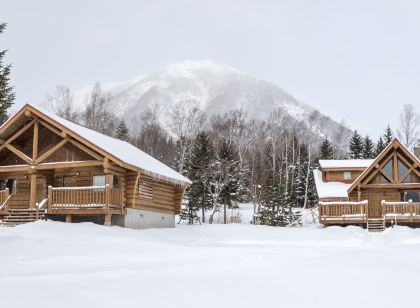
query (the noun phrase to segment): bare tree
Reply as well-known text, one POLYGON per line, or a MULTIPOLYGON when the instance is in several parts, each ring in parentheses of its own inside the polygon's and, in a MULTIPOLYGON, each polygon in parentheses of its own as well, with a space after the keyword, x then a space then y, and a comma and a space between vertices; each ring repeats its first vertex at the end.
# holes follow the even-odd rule
POLYGON ((47 94, 47 102, 52 106, 54 113, 63 118, 76 123, 79 121, 79 113, 76 109, 73 102, 73 96, 70 91, 68 87, 61 85, 56 85, 54 91, 51 95, 47 94))
POLYGON ((179 157, 178 167, 178 171, 182 173, 185 167, 185 161, 188 153, 191 147, 191 142, 194 136, 197 134, 203 123, 205 118, 203 113, 199 107, 198 101, 191 99, 183 99, 178 102, 175 106, 172 111, 172 117, 170 125, 172 133, 176 136, 179 148, 178 159, 179 157))
POLYGON ((399 127, 397 131, 397 136, 401 141, 407 148, 412 149, 417 139, 418 135, 418 130, 420 123, 420 119, 419 115, 415 111, 414 106, 410 104, 404 105, 402 113, 400 114, 399 123, 399 127))
POLYGON ((87 97, 86 102, 85 110, 82 114, 82 119, 83 125, 89 128, 104 134, 112 136, 115 134, 117 124, 119 123, 118 119, 110 109, 110 95, 103 92, 100 83, 96 83, 93 88, 89 96, 87 97))

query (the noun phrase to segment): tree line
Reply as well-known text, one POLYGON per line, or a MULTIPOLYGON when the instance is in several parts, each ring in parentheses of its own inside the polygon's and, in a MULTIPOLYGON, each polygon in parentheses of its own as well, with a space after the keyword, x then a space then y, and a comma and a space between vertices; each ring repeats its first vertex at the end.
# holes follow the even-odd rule
MULTIPOLYGON (((306 121, 298 121, 279 110, 271 113, 266 119, 252 119, 242 110, 235 110, 206 119, 199 107, 199 102, 193 99, 180 99, 173 108, 167 127, 162 127, 158 109, 151 108, 143 112, 140 119, 131 119, 129 123, 116 113, 111 101, 111 97, 97 82, 86 96, 83 108, 79 110, 74 103, 74 98, 69 88, 64 86, 56 86, 52 94, 47 95, 47 100, 56 114, 68 120, 99 132, 130 143, 188 177, 192 180, 192 185, 187 190, 180 218, 192 224, 199 221, 212 223, 217 212, 223 212, 223 222, 227 222, 227 209, 237 206, 237 202, 254 202, 256 217, 260 223, 275 226, 285 226, 296 218, 295 208, 304 208, 316 206, 317 200, 313 172, 318 166, 319 159, 373 159, 392 141, 394 134, 389 125, 375 143, 369 136, 362 137, 356 129, 350 137, 347 133, 348 129, 342 124, 339 128, 319 142, 319 135, 314 133, 314 124, 319 114, 315 111, 311 113, 306 121)), ((5 122, 16 95, 10 83, 10 73, 12 65, 4 63, 5 49, 0 54, 0 123, 5 122)), ((408 148, 412 148, 418 137, 419 117, 412 105, 405 105, 401 115, 396 135, 408 148)), ((6 24, 0 23, 0 34, 5 30, 6 24)))

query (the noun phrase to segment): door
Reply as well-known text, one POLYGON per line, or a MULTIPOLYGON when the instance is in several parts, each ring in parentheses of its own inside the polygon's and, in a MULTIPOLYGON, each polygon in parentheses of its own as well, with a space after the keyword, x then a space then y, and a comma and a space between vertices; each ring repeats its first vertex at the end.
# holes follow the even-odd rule
POLYGON ((369 193, 368 202, 368 217, 371 218, 382 218, 382 206, 381 204, 382 198, 380 193, 369 193))

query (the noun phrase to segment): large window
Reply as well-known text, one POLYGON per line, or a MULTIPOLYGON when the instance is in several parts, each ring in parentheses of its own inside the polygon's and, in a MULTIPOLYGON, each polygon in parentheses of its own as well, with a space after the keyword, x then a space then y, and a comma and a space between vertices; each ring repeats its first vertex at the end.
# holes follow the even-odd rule
POLYGON ((92 185, 95 186, 105 186, 106 181, 105 179, 105 175, 94 175, 92 178, 92 185))
MULTIPOLYGON (((95 186, 105 186, 106 184, 106 176, 104 175, 96 175, 92 176, 92 185, 95 186)), ((112 178, 110 182, 110 187, 117 187, 117 189, 119 185, 117 176, 112 175, 112 178)))

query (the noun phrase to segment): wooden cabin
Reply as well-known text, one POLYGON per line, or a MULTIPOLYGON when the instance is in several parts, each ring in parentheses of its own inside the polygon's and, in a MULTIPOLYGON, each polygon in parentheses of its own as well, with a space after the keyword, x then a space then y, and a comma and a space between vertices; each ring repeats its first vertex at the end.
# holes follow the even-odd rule
POLYGON ((320 160, 320 170, 314 170, 315 181, 319 199, 319 213, 320 223, 327 225, 336 224, 344 225, 349 224, 372 225, 396 223, 413 225, 420 223, 420 160, 395 138, 374 160, 320 160))
POLYGON ((0 218, 4 222, 15 223, 31 221, 46 216, 50 219, 68 221, 93 221, 109 225, 117 225, 136 228, 153 227, 174 227, 175 214, 180 212, 181 205, 185 188, 191 183, 188 179, 129 143, 109 137, 63 119, 37 106, 27 104, 18 111, 0 127, 0 218))

